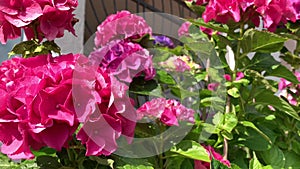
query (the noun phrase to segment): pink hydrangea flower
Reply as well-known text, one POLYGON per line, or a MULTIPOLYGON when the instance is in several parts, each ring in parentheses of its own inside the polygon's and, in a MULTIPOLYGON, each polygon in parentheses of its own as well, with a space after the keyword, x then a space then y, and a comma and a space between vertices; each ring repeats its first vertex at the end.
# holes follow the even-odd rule
POLYGON ((84 124, 77 134, 77 139, 87 146, 86 156, 97 155, 109 155, 115 151, 118 147, 116 140, 122 135, 126 137, 129 143, 131 142, 134 133, 136 118, 135 111, 130 99, 126 94, 129 87, 120 82, 112 76, 110 76, 100 68, 86 59, 81 59, 75 69, 74 76, 73 92, 75 101, 75 108, 79 121, 84 124))
POLYGON ((142 119, 143 117, 156 118, 160 119, 161 122, 169 126, 173 126, 174 125, 178 126, 178 120, 192 122, 190 123, 194 123, 194 110, 187 108, 175 100, 168 100, 164 98, 157 98, 145 103, 137 110, 137 114, 138 120, 142 119))
POLYGON ((300 1, 298 0, 291 0, 291 1, 293 5, 294 11, 296 15, 296 19, 299 20, 300 18, 300 1))
POLYGON ((0 42, 3 44, 5 44, 8 39, 15 39, 19 37, 20 37, 21 33, 21 29, 16 27, 7 21, 4 16, 4 12, 3 14, 0 10, 0 42))
MULTIPOLYGON (((214 148, 209 145, 208 146, 204 146, 204 147, 206 150, 211 160, 212 160, 212 158, 216 160, 221 162, 223 164, 230 168, 231 165, 229 161, 224 159, 223 159, 222 155, 221 155, 214 150, 214 148)), ((194 163, 194 169, 210 169, 210 163, 198 160, 195 160, 194 163)))
POLYGON ((116 77, 120 80, 126 82, 131 82, 133 77, 139 76, 143 72, 145 75, 145 80, 149 80, 153 78, 156 74, 154 68, 153 69, 152 57, 149 53, 149 51, 143 48, 138 44, 130 42, 124 41, 116 41, 118 42, 113 42, 101 48, 96 50, 90 54, 90 57, 105 70, 110 73, 116 77))
POLYGON ((0 102, 1 106, 0 111, 0 140, 3 144, 1 148, 1 152, 8 155, 11 159, 24 159, 33 158, 30 148, 37 150, 44 146, 48 146, 59 151, 68 141, 77 128, 78 123, 72 102, 72 73, 77 56, 71 54, 64 55, 54 58, 50 55, 42 55, 32 58, 25 59, 21 58, 16 58, 3 62, 0 68, 0 102))
POLYGON ((38 18, 38 17, 42 15, 42 9, 40 5, 36 1, 32 0, 18 0, 10 1, 12 0, 7 0, 5 1, 1 1, 0 4, 0 11, 4 13, 4 18, 13 25, 17 27, 22 27, 28 25, 34 20, 38 18))
POLYGON ((75 31, 72 24, 73 20, 73 17, 72 10, 67 11, 63 11, 48 5, 46 5, 43 10, 43 14, 39 19, 40 25, 40 29, 44 36, 50 41, 63 36, 64 34, 64 30, 68 30, 70 32, 75 35, 75 31))
POLYGON ((151 29, 143 18, 139 16, 132 14, 128 11, 123 10, 107 17, 106 20, 101 23, 97 28, 95 43, 96 47, 99 47, 104 45, 113 40, 120 39, 120 40, 130 38, 139 38, 145 35, 146 34, 150 34, 152 33, 152 29, 151 29))
POLYGON ((66 10, 75 9, 78 5, 78 0, 52 0, 52 2, 53 6, 60 10, 66 10))
POLYGON ((206 7, 206 9, 203 14, 202 16, 205 22, 207 22, 211 20, 215 20, 222 23, 226 23, 230 20, 234 20, 235 22, 239 22, 240 20, 240 9, 238 1, 234 0, 211 0, 206 7))
POLYGON ((293 22, 297 21, 296 20, 296 14, 291 1, 287 0, 281 0, 263 1, 258 1, 258 0, 253 2, 256 7, 256 11, 262 16, 264 23, 264 27, 271 31, 275 31, 277 27, 277 26, 280 22, 285 23, 289 20, 293 22))

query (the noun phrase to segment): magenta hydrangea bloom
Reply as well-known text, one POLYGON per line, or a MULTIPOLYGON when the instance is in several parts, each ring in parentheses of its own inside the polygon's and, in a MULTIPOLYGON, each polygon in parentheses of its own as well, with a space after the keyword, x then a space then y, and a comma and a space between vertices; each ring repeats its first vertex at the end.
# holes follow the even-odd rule
POLYGON ((43 10, 43 15, 39 18, 40 26, 39 26, 41 31, 45 37, 46 39, 50 40, 50 41, 63 36, 64 34, 64 30, 67 30, 75 35, 75 31, 72 24, 73 18, 72 10, 67 10, 63 11, 51 6, 47 5, 46 5, 43 10))
POLYGON ((19 37, 20 37, 21 33, 21 29, 16 27, 6 20, 4 16, 5 15, 4 13, 0 11, 0 42, 3 44, 5 44, 8 39, 15 39, 19 37))
POLYGON ((264 23, 264 27, 271 31, 275 31, 277 27, 277 25, 281 22, 286 24, 287 20, 291 20, 293 22, 297 21, 296 20, 296 14, 291 1, 287 0, 280 0, 264 1, 260 1, 256 0, 258 1, 254 1, 254 4, 257 9, 255 10, 262 16, 264 23))
MULTIPOLYGON (((229 161, 224 159, 221 155, 214 150, 214 148, 209 145, 208 146, 204 146, 204 147, 206 150, 211 160, 212 160, 212 158, 216 160, 221 162, 223 164, 230 168, 231 166, 230 162, 229 161)), ((194 163, 194 169, 210 169, 210 163, 198 160, 195 160, 194 163)))
POLYGON ((151 29, 143 18, 139 16, 132 14, 128 11, 123 10, 107 17, 97 28, 95 43, 96 47, 99 47, 104 45, 113 40, 119 39, 120 40, 130 38, 139 38, 147 34, 151 34, 152 33, 152 29, 151 29))
POLYGON ((299 20, 300 18, 300 1, 298 0, 291 0, 291 1, 293 5, 294 11, 296 15, 296 19, 299 20))
POLYGON ((143 72, 145 75, 145 80, 149 80, 153 78, 156 74, 154 68, 153 69, 152 57, 149 53, 149 51, 143 48, 138 44, 126 41, 122 41, 112 42, 101 48, 96 50, 89 55, 96 63, 96 64, 100 64, 100 67, 111 74, 119 79, 119 80, 130 83, 134 77, 139 76, 143 72))
POLYGON ((42 55, 32 58, 26 59, 20 58, 16 58, 3 62, 0 68, 0 102, 1 106, 0 111, 0 140, 3 144, 1 148, 1 152, 8 155, 11 159, 26 159, 33 158, 30 148, 37 150, 44 146, 48 146, 59 151, 65 145, 77 128, 78 122, 72 103, 72 73, 77 56, 70 54, 54 58, 50 55, 42 55))
POLYGON ((202 16, 205 22, 207 22, 211 20, 215 20, 222 23, 226 23, 230 20, 234 20, 235 22, 239 22, 240 20, 240 9, 238 1, 234 0, 211 0, 206 7, 206 9, 203 14, 202 16))
POLYGON ((78 5, 78 0, 52 0, 52 2, 53 6, 60 10, 66 10, 75 9, 78 5))
POLYGON ((169 126, 173 126, 174 125, 179 126, 178 121, 187 121, 193 123, 194 123, 194 110, 187 108, 175 100, 168 100, 164 98, 157 98, 147 102, 140 107, 139 109, 138 107, 137 114, 138 120, 141 120, 143 117, 156 118, 160 119, 161 122, 169 126))
POLYGON ((86 156, 97 155, 109 155, 115 151, 118 147, 116 141, 121 135, 125 136, 130 144, 134 134, 136 116, 134 108, 129 98, 126 94, 128 87, 127 86, 105 72, 97 65, 93 64, 85 59, 80 59, 74 73, 74 80, 73 89, 75 109, 79 120, 83 125, 77 135, 77 139, 87 146, 86 156))
POLYGON ((38 18, 38 17, 42 15, 42 9, 40 5, 36 1, 32 0, 4 0, 0 2, 0 11, 4 13, 4 15, 5 19, 13 25, 17 27, 21 27, 25 26, 29 24, 34 20, 38 18))

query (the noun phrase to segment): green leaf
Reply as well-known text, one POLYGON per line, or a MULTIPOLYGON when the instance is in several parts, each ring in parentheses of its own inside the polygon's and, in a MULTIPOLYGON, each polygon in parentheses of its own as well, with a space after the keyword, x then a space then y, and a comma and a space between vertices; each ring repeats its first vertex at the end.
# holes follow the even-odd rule
POLYGON ((235 98, 239 98, 240 96, 239 90, 235 87, 232 88, 227 91, 227 92, 229 95, 235 98))
POLYGON ((162 90, 160 85, 155 82, 157 81, 153 80, 146 81, 142 78, 144 77, 136 77, 138 78, 134 78, 132 83, 130 85, 129 89, 131 93, 133 93, 143 95, 159 97, 163 97, 163 95, 162 90))
POLYGON ((241 42, 241 46, 243 51, 243 53, 256 52, 268 53, 280 51, 284 44, 284 42, 288 39, 272 33, 267 31, 261 31, 253 29, 248 29, 244 34, 243 38, 241 42))
POLYGON ((271 92, 266 90, 259 91, 261 92, 256 93, 255 102, 254 104, 261 104, 265 106, 271 105, 272 106, 276 109, 281 111, 300 121, 300 118, 298 114, 289 103, 288 103, 284 100, 276 96, 271 92))
POLYGON ((157 78, 160 83, 168 84, 171 85, 175 85, 176 83, 176 82, 171 75, 166 72, 167 71, 161 70, 157 70, 156 75, 157 78))
POLYGON ((180 168, 181 169, 193 169, 194 168, 193 165, 194 162, 189 159, 184 159, 184 160, 181 165, 180 168))
POLYGON ((287 151, 289 152, 285 152, 284 155, 286 159, 285 166, 284 168, 294 169, 299 168, 300 164, 300 155, 297 154, 291 151, 287 151))
POLYGON ((44 46, 46 50, 55 52, 56 53, 60 54, 61 50, 59 46, 53 41, 44 41, 42 45, 44 46))
POLYGON ((199 160, 207 162, 210 162, 210 159, 208 154, 205 148, 203 147, 198 143, 194 141, 190 140, 183 140, 178 144, 170 149, 171 152, 177 153, 184 156, 192 159, 199 160))
POLYGON ((176 157, 172 158, 167 158, 166 163, 166 168, 173 169, 181 169, 181 165, 185 159, 186 158, 179 157, 176 157))
POLYGON ((272 146, 271 149, 261 152, 258 152, 260 157, 261 157, 266 164, 279 168, 283 168, 285 165, 285 157, 283 152, 276 146, 272 146))
POLYGON ((233 113, 225 113, 224 125, 222 127, 223 129, 230 133, 236 126, 238 124, 238 120, 235 114, 233 113))
POLYGON ((49 156, 39 156, 39 158, 38 156, 36 160, 38 167, 39 165, 40 169, 57 169, 63 166, 58 162, 58 158, 49 156))
POLYGON ((263 169, 263 166, 262 165, 257 158, 255 152, 253 152, 253 157, 250 161, 249 165, 249 169, 263 169))
POLYGON ((113 168, 114 160, 110 159, 104 159, 97 156, 90 156, 89 158, 94 161, 95 161, 99 164, 111 167, 112 168, 113 168))
POLYGON ((187 1, 185 1, 186 5, 192 10, 200 16, 205 11, 205 7, 200 5, 194 5, 192 1, 191 2, 187 1))
POLYGON ((266 72, 265 75, 266 76, 273 76, 285 78, 287 80, 295 84, 298 84, 299 82, 297 78, 294 74, 295 73, 293 73, 284 66, 282 65, 277 65, 270 67, 272 68, 271 70, 266 72))
POLYGON ((202 20, 204 19, 188 19, 188 21, 195 25, 200 26, 207 27, 205 28, 210 28, 216 31, 221 32, 228 33, 229 31, 228 27, 227 27, 224 25, 220 24, 216 24, 209 22, 207 23, 202 20))
POLYGON ((117 159, 115 159, 116 167, 118 169, 154 169, 153 165, 146 159, 140 158, 128 158, 120 157, 117 159))
POLYGON ((257 132, 266 140, 270 143, 271 143, 271 141, 269 137, 259 129, 251 122, 247 121, 240 121, 239 123, 246 127, 247 127, 251 128, 257 132))
POLYGON ((285 55, 280 57, 282 59, 291 65, 293 68, 298 69, 300 68, 300 57, 291 53, 292 52, 286 52, 285 55))
POLYGON ((213 169, 229 169, 229 167, 228 167, 219 161, 213 158, 212 157, 212 161, 211 164, 213 169))
POLYGON ((249 67, 253 70, 259 71, 260 72, 265 71, 269 71, 270 68, 275 65, 279 65, 280 63, 281 62, 277 62, 270 53, 261 53, 257 52, 251 60, 251 64, 250 62, 251 67, 249 67))
POLYGON ((36 42, 32 40, 30 41, 25 41, 15 45, 12 50, 13 51, 9 52, 9 57, 14 55, 21 54, 24 56, 25 56, 26 52, 27 52, 32 48, 38 45, 37 42, 36 42))

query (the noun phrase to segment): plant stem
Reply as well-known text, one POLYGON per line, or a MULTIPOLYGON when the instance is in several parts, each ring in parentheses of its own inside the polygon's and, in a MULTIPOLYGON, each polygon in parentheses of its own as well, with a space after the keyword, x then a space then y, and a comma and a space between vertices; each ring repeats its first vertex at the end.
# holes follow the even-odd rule
MULTIPOLYGON (((227 160, 228 152, 228 142, 226 138, 223 138, 224 142, 223 149, 223 157, 226 161, 227 160)), ((225 110, 225 114, 230 112, 230 108, 231 104, 230 100, 230 96, 227 95, 227 98, 225 110)))
MULTIPOLYGON (((236 78, 237 69, 239 57, 240 57, 241 44, 241 40, 243 36, 244 30, 244 25, 245 24, 241 23, 240 28, 240 35, 238 39, 237 45, 237 49, 235 55, 235 68, 233 72, 232 80, 233 82, 236 78)), ((223 138, 224 142, 223 149, 223 157, 226 161, 227 160, 228 154, 228 142, 226 138, 223 138)), ((225 114, 230 113, 231 104, 230 97, 231 96, 227 95, 225 111, 225 114)))

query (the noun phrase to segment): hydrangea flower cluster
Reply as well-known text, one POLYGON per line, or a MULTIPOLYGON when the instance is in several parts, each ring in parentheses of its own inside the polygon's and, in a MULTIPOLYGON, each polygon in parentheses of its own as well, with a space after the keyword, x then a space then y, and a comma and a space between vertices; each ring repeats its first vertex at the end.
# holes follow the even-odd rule
POLYGON ((105 46, 96 50, 90 54, 91 59, 94 60, 95 64, 100 64, 101 68, 110 73, 121 81, 130 83, 135 76, 139 76, 143 72, 145 75, 145 80, 150 80, 155 76, 155 72, 152 61, 152 57, 149 53, 149 51, 143 48, 139 44, 124 40, 118 41, 113 41, 105 46))
POLYGON ((136 15, 130 13, 130 12, 123 10, 107 17, 106 20, 101 23, 97 28, 95 43, 96 47, 99 47, 105 45, 109 42, 113 40, 120 39, 138 39, 147 34, 151 34, 152 30, 143 18, 136 15))
MULTIPOLYGON (((278 25, 282 23, 286 23, 288 20, 294 22, 298 19, 300 14, 299 6, 299 1, 295 0, 291 1, 285 0, 268 0, 270 1, 262 0, 209 0, 205 10, 202 16, 205 22, 213 20, 218 21, 216 22, 226 23, 230 21, 238 22, 242 20, 249 20, 253 22, 258 27, 260 22, 260 17, 262 18, 264 27, 271 31, 275 31, 278 25), (243 17, 241 14, 243 11, 243 17)), ((205 3, 205 1, 196 1, 196 5, 201 5, 205 3)))
POLYGON ((52 1, 54 0, 8 0, 0 2, 0 43, 5 44, 8 39, 14 39, 19 37, 21 33, 21 29, 24 29, 27 37, 29 39, 37 38, 41 39, 45 37, 48 40, 53 40, 64 35, 64 30, 67 30, 71 32, 75 35, 75 31, 73 25, 75 21, 74 16, 72 13, 78 5, 78 1, 76 0, 52 1))
POLYGON ((69 54, 54 58, 50 55, 41 55, 30 59, 16 58, 3 62, 0 68, 0 108, 0 140, 3 144, 0 151, 13 159, 33 158, 30 148, 37 150, 44 146, 47 146, 59 150, 66 145, 67 142, 78 127, 78 123, 72 102, 72 73, 77 55, 69 54))
MULTIPOLYGON (((221 162, 223 164, 230 168, 231 165, 229 161, 224 159, 221 155, 214 150, 214 148, 209 145, 208 146, 204 146, 204 147, 206 150, 211 160, 212 160, 212 158, 216 160, 221 162)), ((211 167, 210 168, 210 163, 201 161, 199 160, 195 160, 194 163, 194 169, 210 169, 211 167)))
POLYGON ((160 121, 166 125, 171 126, 175 125, 178 126, 178 122, 179 120, 183 121, 187 121, 193 123, 194 123, 194 115, 195 113, 193 109, 191 109, 187 108, 175 100, 162 98, 157 98, 147 102, 140 107, 137 111, 137 116, 138 120, 142 119, 144 117, 155 118, 160 119, 160 121))
POLYGON ((130 99, 126 94, 128 87, 102 70, 101 67, 95 65, 91 67, 91 62, 86 58, 82 58, 78 62, 74 74, 73 88, 75 109, 79 120, 83 125, 80 129, 76 138, 86 145, 86 156, 95 155, 109 155, 117 149, 117 145, 116 140, 122 135, 127 136, 130 143, 132 137, 133 137, 135 126, 136 116, 130 99))

